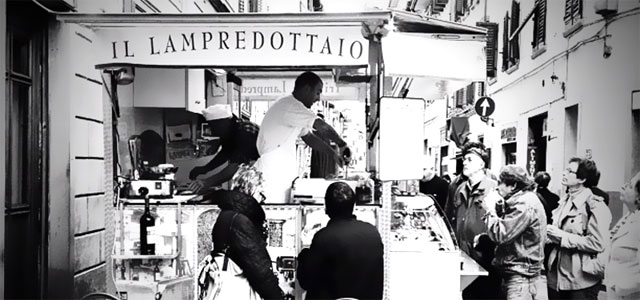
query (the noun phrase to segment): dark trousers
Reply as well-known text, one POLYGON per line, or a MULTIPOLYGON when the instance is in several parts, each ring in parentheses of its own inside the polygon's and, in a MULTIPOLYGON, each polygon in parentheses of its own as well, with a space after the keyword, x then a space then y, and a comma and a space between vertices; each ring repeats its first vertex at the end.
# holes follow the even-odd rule
POLYGON ((488 276, 481 276, 472 282, 468 287, 464 289, 462 293, 462 297, 464 300, 487 299, 496 300, 505 299, 504 293, 503 293, 501 281, 501 277, 499 273, 493 270, 490 270, 488 276))
POLYGON ((556 291, 552 289, 548 289, 549 300, 597 300, 601 285, 600 283, 593 286, 584 289, 576 290, 566 290, 556 291))

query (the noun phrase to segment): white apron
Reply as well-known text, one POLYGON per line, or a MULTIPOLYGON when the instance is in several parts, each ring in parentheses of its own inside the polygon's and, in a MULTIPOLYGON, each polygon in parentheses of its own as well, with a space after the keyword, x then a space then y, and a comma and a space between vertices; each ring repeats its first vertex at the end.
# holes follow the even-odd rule
POLYGON ((255 164, 256 168, 263 173, 264 182, 263 187, 266 198, 265 203, 288 203, 290 196, 290 189, 293 181, 297 176, 296 151, 295 143, 298 136, 293 135, 287 141, 270 152, 262 154, 255 164))

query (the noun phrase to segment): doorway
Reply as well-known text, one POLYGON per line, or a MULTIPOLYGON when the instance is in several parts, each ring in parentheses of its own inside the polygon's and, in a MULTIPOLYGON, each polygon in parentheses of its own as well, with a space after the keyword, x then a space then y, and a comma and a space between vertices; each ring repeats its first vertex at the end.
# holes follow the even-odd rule
POLYGON ((530 118, 529 117, 528 144, 528 153, 534 153, 536 154, 531 156, 528 154, 527 166, 531 176, 534 176, 537 171, 546 171, 547 151, 547 132, 546 128, 547 120, 547 114, 546 112, 530 118))
POLYGON ((47 217, 44 211, 46 198, 46 145, 48 144, 46 130, 47 107, 44 84, 46 37, 46 15, 33 15, 43 12, 28 2, 7 1, 6 71, 6 93, 5 97, 7 112, 5 120, 7 130, 5 212, 5 275, 4 282, 5 290, 4 299, 34 299, 43 297, 44 271, 47 265, 45 253, 46 231, 42 219, 47 217))

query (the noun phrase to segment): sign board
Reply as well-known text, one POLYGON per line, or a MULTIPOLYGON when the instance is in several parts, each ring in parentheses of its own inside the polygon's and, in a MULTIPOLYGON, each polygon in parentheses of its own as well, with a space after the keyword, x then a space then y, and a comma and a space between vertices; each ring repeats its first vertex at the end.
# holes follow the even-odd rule
POLYGON ((501 140, 503 143, 514 142, 516 139, 517 134, 517 130, 516 126, 510 126, 512 127, 507 127, 502 129, 501 132, 501 140))
POLYGON ((488 117, 492 115, 495 110, 495 104, 494 100, 489 97, 484 96, 478 99, 475 104, 475 110, 478 115, 482 117, 488 117))
POLYGON ((379 167, 379 175, 381 180, 413 180, 422 178, 423 174, 422 165, 418 162, 422 161, 423 156, 424 138, 423 128, 424 118, 424 109, 425 105, 422 99, 383 97, 380 101, 380 125, 379 134, 380 138, 379 167))
POLYGON ((532 145, 529 145, 527 151, 527 169, 530 175, 534 176, 537 170, 537 147, 532 145))
POLYGON ((105 66, 121 64, 131 64, 151 66, 190 66, 194 67, 217 66, 368 66, 368 43, 361 33, 360 23, 347 26, 314 25, 310 26, 257 25, 217 24, 209 27, 181 26, 138 26, 125 28, 109 27, 97 29, 97 61, 99 66, 105 66))

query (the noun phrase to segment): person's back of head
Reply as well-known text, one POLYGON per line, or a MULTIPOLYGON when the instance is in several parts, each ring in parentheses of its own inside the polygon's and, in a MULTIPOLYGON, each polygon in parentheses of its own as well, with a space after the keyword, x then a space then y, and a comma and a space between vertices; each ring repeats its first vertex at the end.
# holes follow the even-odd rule
MULTIPOLYGON (((584 186, 587 187, 595 187, 599 184, 600 176, 601 175, 600 171, 596 169, 595 172, 590 172, 584 183, 584 186)), ((593 162, 594 164, 595 166, 595 162, 593 162)))
POLYGON ((550 174, 544 171, 538 171, 535 175, 535 183, 541 188, 548 188, 551 178, 550 179, 550 174))
POLYGON ((534 186, 533 182, 524 168, 514 165, 507 165, 501 169, 499 176, 499 180, 506 185, 515 187, 514 192, 522 190, 532 190, 533 186, 534 186))
POLYGON ((315 73, 310 71, 306 71, 301 74, 296 78, 294 87, 294 91, 299 90, 304 87, 307 86, 313 87, 318 84, 322 82, 322 79, 315 73))
POLYGON ((329 185, 325 195, 325 209, 326 213, 331 219, 348 217, 352 215, 355 203, 355 198, 354 193, 350 186, 343 182, 336 182, 329 185))

